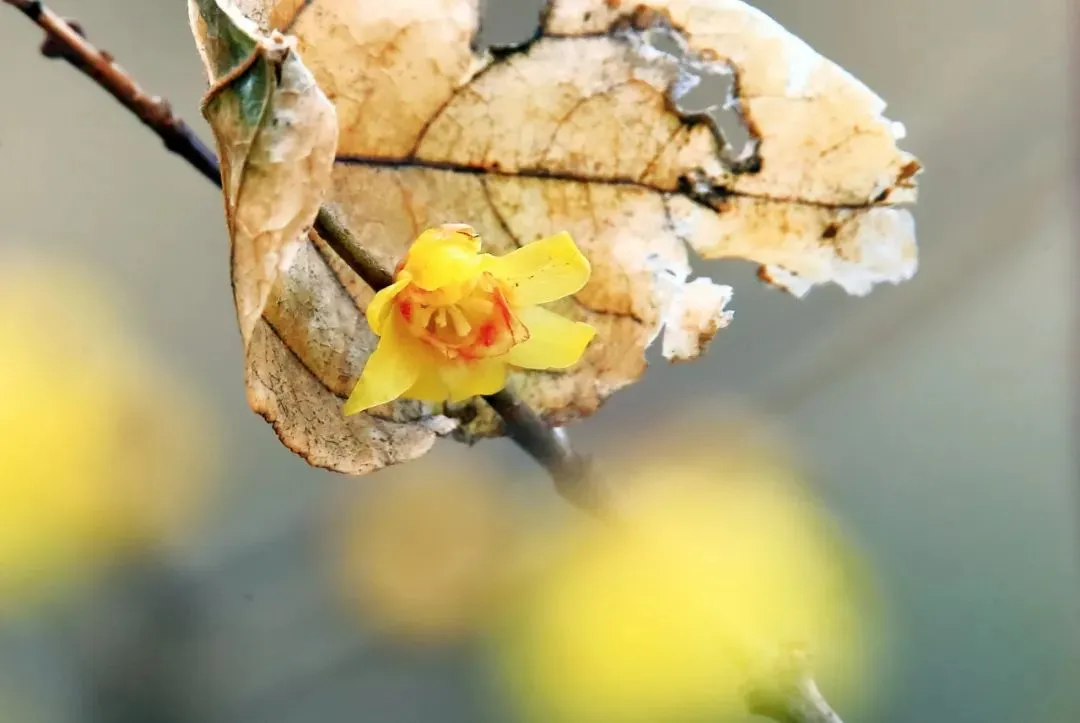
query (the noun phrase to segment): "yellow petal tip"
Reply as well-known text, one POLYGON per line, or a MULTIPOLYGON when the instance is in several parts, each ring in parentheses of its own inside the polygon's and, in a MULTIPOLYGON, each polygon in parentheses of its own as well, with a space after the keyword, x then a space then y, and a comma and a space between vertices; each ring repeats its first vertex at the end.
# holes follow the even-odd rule
POLYGON ((362 382, 358 382, 352 393, 343 405, 342 410, 343 416, 352 416, 367 411, 380 403, 370 399, 368 394, 364 394, 366 390, 362 389, 362 382))
POLYGON ((586 285, 591 274, 591 266, 568 232, 562 232, 530 243, 505 256, 494 258, 487 265, 488 271, 511 287, 514 301, 519 306, 547 303, 577 293, 586 285))
POLYGON ((578 363, 589 344, 597 334, 597 330, 589 324, 578 321, 572 321, 541 307, 533 307, 521 310, 521 318, 529 332, 529 339, 513 348, 508 355, 508 361, 515 366, 528 369, 566 369, 578 363))

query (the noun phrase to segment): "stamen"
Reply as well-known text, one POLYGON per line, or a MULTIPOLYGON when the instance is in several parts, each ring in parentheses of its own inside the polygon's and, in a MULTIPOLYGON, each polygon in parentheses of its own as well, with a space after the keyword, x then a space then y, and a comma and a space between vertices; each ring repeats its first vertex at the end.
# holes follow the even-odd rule
POLYGON ((485 318, 491 315, 494 310, 494 304, 492 300, 478 295, 473 295, 461 301, 459 305, 466 314, 475 318, 485 318))
POLYGON ((457 305, 446 307, 455 332, 462 337, 466 336, 471 330, 471 326, 461 309, 457 305))

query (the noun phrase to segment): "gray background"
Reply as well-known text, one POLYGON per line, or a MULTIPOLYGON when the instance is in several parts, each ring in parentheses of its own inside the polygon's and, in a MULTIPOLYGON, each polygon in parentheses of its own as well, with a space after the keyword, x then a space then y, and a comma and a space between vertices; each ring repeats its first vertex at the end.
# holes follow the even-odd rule
MULTIPOLYGON (((735 321, 698 365, 650 368, 644 383, 622 393, 576 434, 585 447, 634 435, 642 414, 688 407, 724 414, 736 402, 768 410, 812 463, 815 485, 877 570, 897 632, 881 700, 865 719, 884 722, 1061 723, 1080 719, 1077 604, 1078 577, 1072 415, 1070 180, 1066 115, 1066 3, 1062 0, 911 0, 887 3, 874 0, 767 0, 759 6, 880 93, 910 132, 906 144, 926 165, 917 214, 922 266, 915 281, 856 300, 824 288, 799 301, 760 287, 745 264, 708 264, 702 270, 735 287, 735 321)), ((481 676, 460 662, 470 650, 409 654, 366 639, 334 615, 320 590, 321 529, 332 497, 369 483, 391 484, 399 469, 354 482, 309 469, 277 443, 270 428, 247 409, 242 386, 242 361, 227 277, 227 246, 219 194, 93 85, 61 64, 37 56, 38 32, 14 11, 0 7, 0 242, 69 256, 106 275, 126 294, 139 329, 211 398, 225 435, 225 507, 182 564, 177 595, 157 593, 159 601, 196 601, 197 619, 165 607, 165 631, 199 646, 157 646, 164 666, 181 650, 199 660, 191 689, 177 696, 205 707, 188 715, 179 704, 140 714, 138 697, 112 696, 116 711, 87 702, 88 674, 148 653, 91 645, 78 635, 28 629, 3 636, 0 675, 47 700, 55 720, 139 721, 473 721, 489 716, 481 676), (96 662, 67 654, 73 645, 96 662)), ((53 8, 81 19, 93 39, 206 133, 196 107, 204 87, 181 0, 55 0, 53 8)), ((489 454, 519 465, 523 487, 536 486, 537 504, 552 502, 542 479, 507 443, 488 443, 468 452, 447 441, 420 464, 424 470, 489 454)), ((493 0, 493 34, 503 40, 528 34, 534 2, 493 0)), ((118 586, 102 604, 113 611, 158 591, 155 574, 118 586)), ((132 640, 145 642, 151 634, 136 627, 132 640)))

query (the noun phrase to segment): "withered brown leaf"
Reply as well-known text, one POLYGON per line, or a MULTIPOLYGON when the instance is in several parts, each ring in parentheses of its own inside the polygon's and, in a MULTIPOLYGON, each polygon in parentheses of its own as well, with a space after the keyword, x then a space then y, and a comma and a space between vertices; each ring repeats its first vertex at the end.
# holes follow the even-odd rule
MULTIPOLYGON (((340 132, 328 199, 339 204, 359 241, 391 268, 422 229, 446 222, 466 222, 479 230, 489 251, 499 254, 564 229, 570 232, 593 264, 593 278, 583 290, 554 310, 595 325, 600 332, 581 363, 566 372, 517 372, 511 382, 528 403, 556 424, 594 412, 608 395, 639 378, 645 367, 644 351, 669 320, 663 351, 670 359, 695 359, 728 318, 729 289, 700 278, 690 283, 689 248, 706 258, 738 257, 762 265, 762 277, 799 295, 817 283, 835 282, 851 293, 864 294, 877 282, 909 279, 917 266, 913 221, 899 205, 914 201, 918 161, 896 147, 903 129, 883 117, 884 102, 844 70, 819 55, 768 17, 739 0, 551 0, 532 41, 495 52, 475 50, 479 21, 478 0, 237 0, 236 6, 267 33, 275 29, 294 36, 305 63, 336 108, 340 132), (712 75, 733 78, 730 96, 715 99, 738 113, 753 141, 743 153, 733 147, 707 115, 680 111, 678 97, 699 78, 712 75)), ((347 394, 374 342, 360 315, 372 291, 315 238, 298 256, 263 317, 285 343, 304 384, 338 397, 347 394)), ((360 454, 365 441, 314 454, 333 409, 320 401, 325 418, 307 415, 303 435, 279 431, 290 446, 322 466, 358 471, 342 454, 360 454)), ((499 433, 499 422, 484 405, 441 410, 462 420, 456 433, 465 438, 499 433)), ((360 424, 403 424, 428 418, 418 405, 395 403, 360 424)), ((335 419, 335 440, 347 439, 353 423, 335 419)), ((282 397, 288 376, 281 376, 269 396, 282 397)), ((407 427, 429 440, 428 427, 407 427)), ((385 455, 367 466, 394 461, 385 455)))
POLYGON ((189 0, 192 28, 212 86, 203 109, 214 131, 220 153, 227 222, 232 242, 231 267, 238 319, 245 347, 248 399, 253 409, 270 421, 283 443, 313 464, 357 475, 425 453, 435 440, 430 424, 401 423, 365 415, 344 418, 339 395, 347 392, 349 376, 357 374, 374 343, 356 304, 345 292, 309 239, 310 229, 329 186, 337 139, 336 112, 296 53, 291 40, 252 21, 264 19, 253 2, 241 8, 224 0, 189 0))

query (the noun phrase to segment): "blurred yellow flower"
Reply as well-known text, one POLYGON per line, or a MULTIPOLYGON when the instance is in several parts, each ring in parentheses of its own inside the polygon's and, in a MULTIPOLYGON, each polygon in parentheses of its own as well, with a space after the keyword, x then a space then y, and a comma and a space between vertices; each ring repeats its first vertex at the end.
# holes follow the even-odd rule
POLYGON ((423 232, 410 248, 391 285, 377 292, 367 310, 368 323, 380 339, 343 410, 345 414, 354 414, 401 397, 433 402, 454 401, 496 392, 505 386, 508 366, 532 369, 566 368, 576 363, 595 334, 593 326, 569 320, 538 305, 574 294, 584 286, 590 275, 590 265, 566 232, 527 245, 501 258, 480 253, 481 239, 469 225, 446 225, 423 232))
POLYGON ((767 459, 749 460, 715 454, 675 457, 671 460, 636 461, 637 471, 619 487, 628 494, 617 525, 584 531, 572 551, 556 563, 501 640, 503 668, 530 718, 547 723, 655 723, 659 721, 724 720, 746 713, 744 694, 792 644, 806 647, 813 656, 815 675, 829 686, 853 683, 863 663, 859 597, 851 575, 851 556, 830 533, 819 511, 801 495, 791 472, 767 459))
POLYGON ((24 259, 4 258, 0 280, 0 450, 0 612, 90 574, 117 555, 166 538, 185 524, 201 496, 201 481, 208 471, 208 421, 174 380, 158 375, 135 343, 116 321, 118 304, 81 272, 24 259))
POLYGON ((346 520, 344 544, 339 557, 345 594, 371 627, 417 643, 438 643, 475 632, 495 610, 508 582, 518 540, 512 507, 492 479, 473 470, 473 474, 448 473, 413 476, 374 486, 351 506, 346 520))

